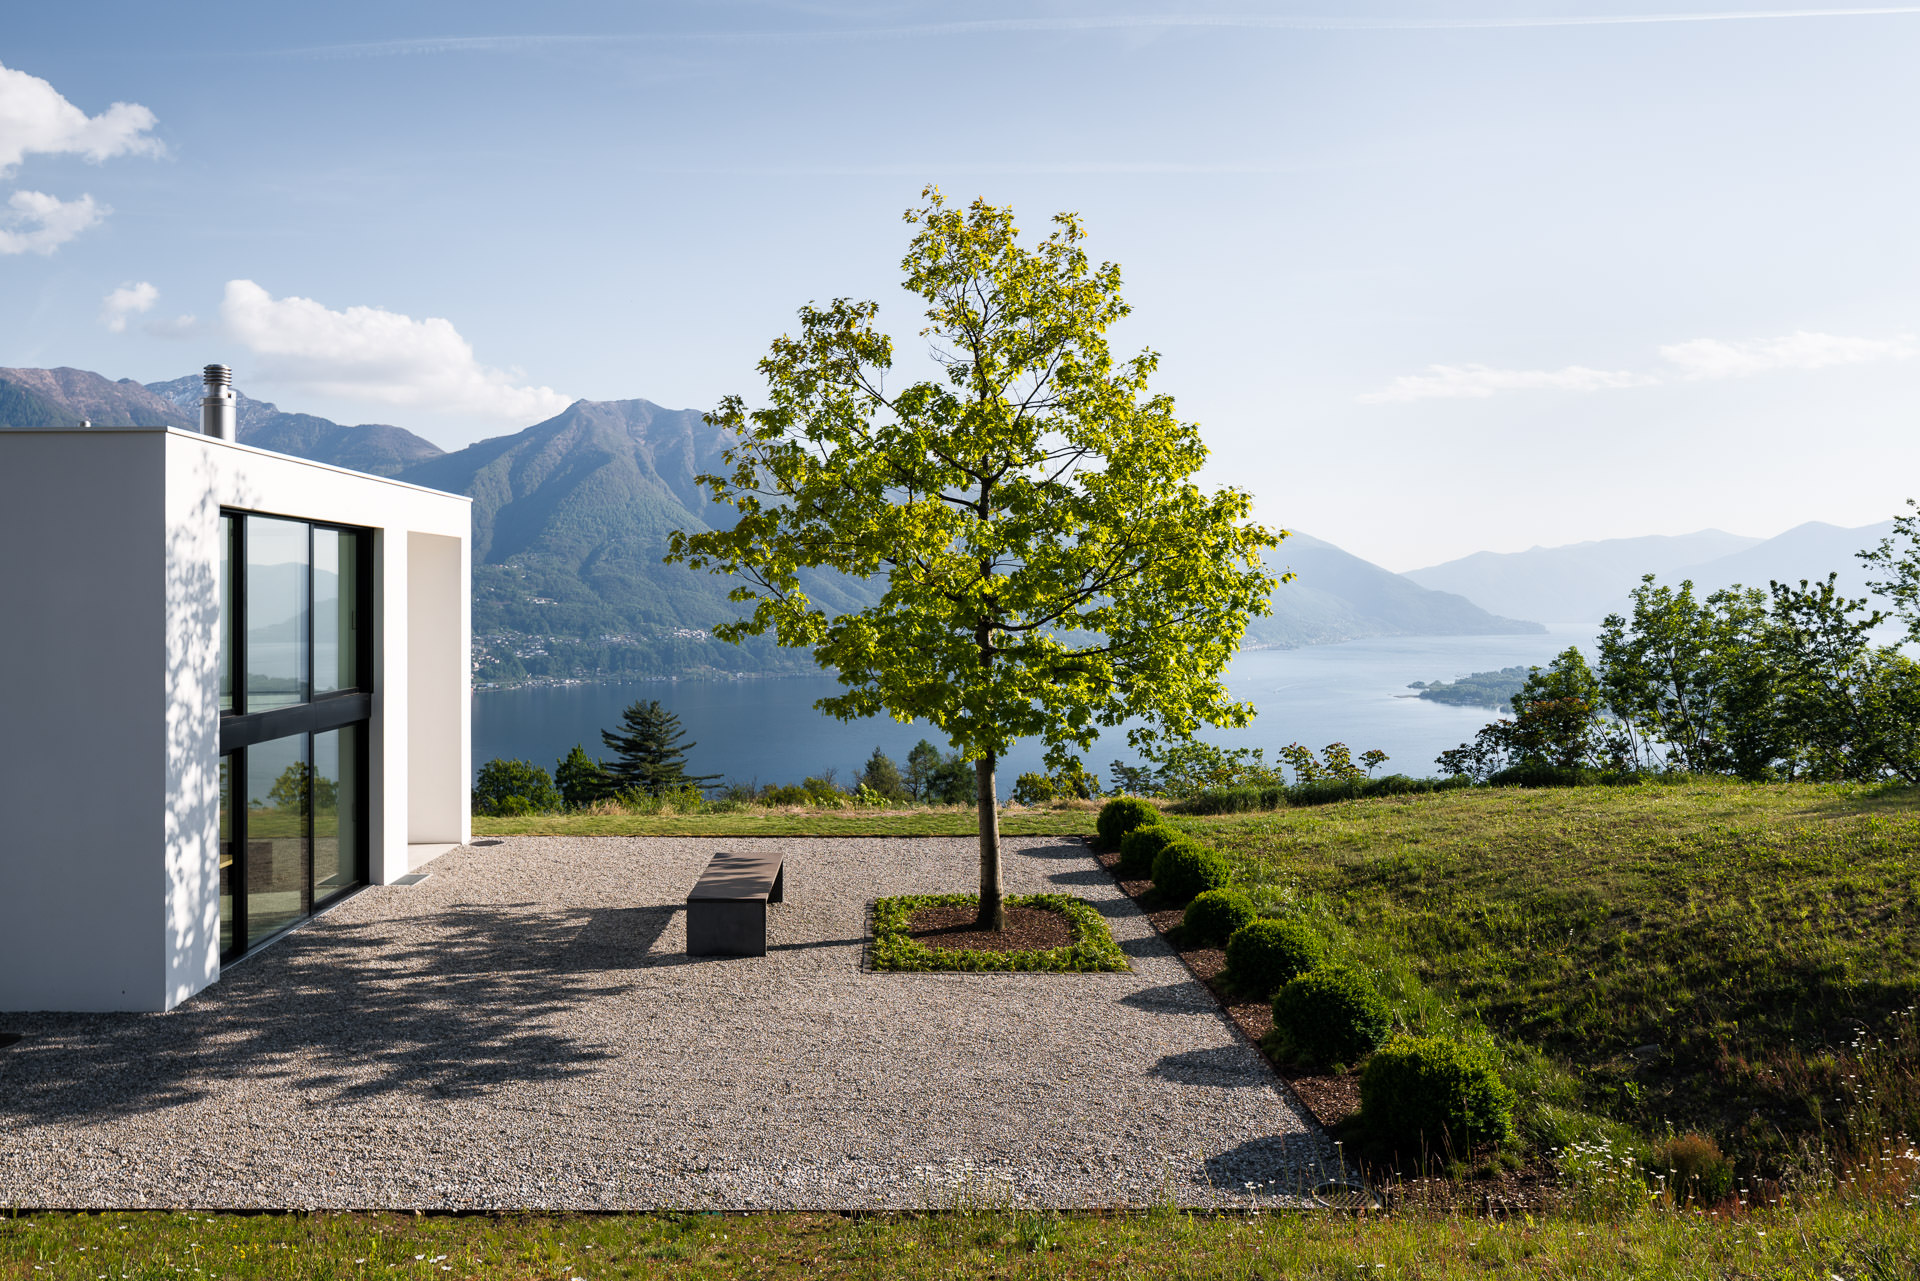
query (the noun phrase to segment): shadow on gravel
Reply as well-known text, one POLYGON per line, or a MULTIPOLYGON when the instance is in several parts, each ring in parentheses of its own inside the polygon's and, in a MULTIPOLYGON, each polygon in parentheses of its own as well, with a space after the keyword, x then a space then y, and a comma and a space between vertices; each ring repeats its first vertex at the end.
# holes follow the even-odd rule
POLYGON ((1178 1084, 1213 1087, 1273 1089, 1275 1082, 1266 1063, 1244 1045, 1232 1045, 1183 1052, 1161 1057, 1150 1070, 1153 1076, 1178 1084))
POLYGON ((1150 1012, 1183 1015, 1213 1015, 1219 1008, 1214 997, 1190 981, 1134 991, 1118 999, 1120 1004, 1150 1012))
POLYGON ((1300 1195, 1340 1175, 1336 1162, 1330 1161, 1327 1146, 1315 1135, 1302 1133, 1254 1139, 1205 1158, 1204 1167, 1210 1184, 1223 1192, 1269 1196, 1300 1195))
POLYGON ((34 1122, 102 1120, 190 1102, 244 1081, 302 1091, 292 1106, 332 1105, 393 1094, 445 1098, 471 1097, 501 1083, 562 1080, 588 1072, 614 1052, 540 1027, 548 1017, 627 990, 606 973, 638 968, 678 908, 664 907, 560 911, 538 904, 442 908, 407 923, 323 924, 287 936, 169 1014, 11 1015, 8 1024, 27 1038, 0 1057, 0 1118, 34 1122))

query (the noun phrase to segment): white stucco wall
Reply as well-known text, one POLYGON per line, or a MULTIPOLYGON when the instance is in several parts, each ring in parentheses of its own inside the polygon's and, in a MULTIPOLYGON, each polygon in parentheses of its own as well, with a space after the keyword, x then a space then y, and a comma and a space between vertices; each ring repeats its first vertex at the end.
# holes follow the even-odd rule
POLYGON ((469 618, 466 583, 469 504, 461 498, 172 429, 0 432, 0 812, 8 816, 0 848, 0 1009, 167 1010, 218 977, 218 518, 222 506, 375 529, 375 682, 370 751, 370 880, 383 884, 407 873, 407 838, 416 810, 436 840, 467 840, 469 618), (415 595, 434 606, 424 631, 414 636, 406 614, 415 595))

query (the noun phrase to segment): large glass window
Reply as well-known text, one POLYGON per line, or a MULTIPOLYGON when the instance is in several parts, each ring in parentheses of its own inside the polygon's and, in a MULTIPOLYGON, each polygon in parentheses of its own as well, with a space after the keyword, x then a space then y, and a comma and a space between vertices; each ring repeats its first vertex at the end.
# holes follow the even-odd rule
POLYGON ((219 641, 219 707, 222 713, 234 711, 233 673, 233 625, 236 616, 234 606, 234 546, 236 523, 232 517, 223 514, 219 520, 220 550, 218 563, 220 606, 219 641))
POLYGON ((309 526, 303 522, 250 515, 246 520, 246 554, 245 611, 246 711, 252 713, 307 701, 311 638, 309 632, 309 526))
POLYGON ((356 883, 365 860, 364 831, 352 818, 365 809, 362 802, 365 726, 353 725, 314 735, 313 790, 312 802, 313 856, 312 901, 317 904, 356 883))
POLYGON ((237 512, 222 514, 220 913, 222 956, 238 956, 366 880, 368 853, 368 756, 371 534, 278 517, 237 512))
POLYGON ((358 680, 359 627, 358 592, 358 535, 352 531, 318 528, 313 533, 314 660, 312 689, 315 697, 357 687, 358 680))
POLYGON ((302 734, 250 746, 246 751, 246 849, 245 870, 247 930, 250 938, 265 937, 308 914, 310 785, 309 736, 302 734))

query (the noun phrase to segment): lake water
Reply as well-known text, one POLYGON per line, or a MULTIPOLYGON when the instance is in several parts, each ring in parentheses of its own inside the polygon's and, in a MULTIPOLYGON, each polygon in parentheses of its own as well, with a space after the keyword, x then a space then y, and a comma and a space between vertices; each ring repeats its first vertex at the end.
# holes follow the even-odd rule
MULTIPOLYGON (((634 700, 656 699, 679 716, 694 747, 687 756, 691 772, 739 782, 790 783, 831 768, 846 786, 877 745, 898 762, 923 737, 948 746, 930 726, 881 720, 842 722, 819 713, 811 704, 840 688, 831 677, 720 681, 666 681, 489 691, 473 695, 472 735, 474 768, 495 757, 524 758, 549 769, 578 742, 593 756, 606 755, 598 732, 617 724, 622 710, 634 700)), ((1377 747, 1391 758, 1384 771, 1430 776, 1438 753, 1466 741, 1494 715, 1489 709, 1452 707, 1409 696, 1408 682, 1444 680, 1520 664, 1543 664, 1570 645, 1579 645, 1591 660, 1594 626, 1553 626, 1546 635, 1384 638, 1290 650, 1262 650, 1240 654, 1226 678, 1233 697, 1252 702, 1260 714, 1246 730, 1204 732, 1201 737, 1224 746, 1263 747, 1271 762, 1279 749, 1296 740, 1317 750, 1334 741, 1344 741, 1355 755, 1377 747)), ((1003 759, 999 786, 1004 797, 1020 772, 1041 769, 1041 746, 1032 740, 1020 743, 1003 759)), ((1114 759, 1137 764, 1121 730, 1110 732, 1083 760, 1104 780, 1114 759)))

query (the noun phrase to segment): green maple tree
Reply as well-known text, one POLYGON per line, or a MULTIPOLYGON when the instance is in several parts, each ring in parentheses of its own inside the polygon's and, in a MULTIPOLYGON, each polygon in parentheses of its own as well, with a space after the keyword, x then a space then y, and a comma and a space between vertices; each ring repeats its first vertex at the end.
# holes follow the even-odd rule
POLYGON ((1101 728, 1127 723, 1135 747, 1187 736, 1201 724, 1245 725, 1253 709, 1229 699, 1220 676, 1253 616, 1267 612, 1274 583, 1261 559, 1284 536, 1249 520, 1250 497, 1232 487, 1206 493, 1191 479, 1207 456, 1196 427, 1177 418, 1171 398, 1146 389, 1159 358, 1150 350, 1116 361, 1104 335, 1127 312, 1116 264, 1090 264, 1077 215, 1057 214, 1051 234, 1029 250, 1021 245, 1011 210, 977 201, 960 211, 931 187, 905 220, 917 229, 903 263, 906 287, 927 301, 925 337, 943 376, 888 389, 894 344, 877 326, 878 304, 845 300, 800 309, 800 335, 779 337, 759 365, 772 403, 752 412, 733 395, 707 420, 736 434, 728 475, 701 477, 714 496, 739 512, 731 529, 672 535, 669 560, 745 578, 730 598, 754 606, 750 616, 714 629, 729 641, 772 631, 781 645, 808 648, 845 688, 815 705, 844 720, 881 714, 932 722, 974 766, 979 817, 982 926, 1005 927, 994 768, 1016 739, 1041 738, 1050 768, 1062 768, 1093 745, 1101 728), (882 582, 877 605, 832 616, 801 591, 799 571, 823 566, 882 582))

